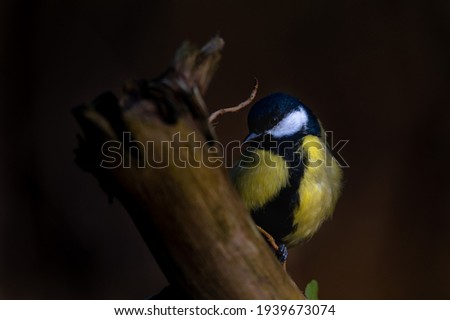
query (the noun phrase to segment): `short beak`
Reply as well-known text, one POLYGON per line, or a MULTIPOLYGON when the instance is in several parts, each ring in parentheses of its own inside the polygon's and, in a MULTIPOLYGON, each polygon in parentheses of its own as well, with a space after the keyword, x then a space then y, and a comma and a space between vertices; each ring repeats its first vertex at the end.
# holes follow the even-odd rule
POLYGON ((252 133, 252 132, 244 139, 243 144, 244 144, 252 140, 253 140, 261 135, 261 134, 252 133))

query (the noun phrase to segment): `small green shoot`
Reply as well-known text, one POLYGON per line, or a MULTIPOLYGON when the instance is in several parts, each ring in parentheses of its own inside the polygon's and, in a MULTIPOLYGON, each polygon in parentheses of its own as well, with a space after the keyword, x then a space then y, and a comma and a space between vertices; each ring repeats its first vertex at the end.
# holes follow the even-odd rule
POLYGON ((319 285, 317 281, 313 279, 306 285, 305 291, 305 295, 308 300, 318 300, 318 297, 319 285))

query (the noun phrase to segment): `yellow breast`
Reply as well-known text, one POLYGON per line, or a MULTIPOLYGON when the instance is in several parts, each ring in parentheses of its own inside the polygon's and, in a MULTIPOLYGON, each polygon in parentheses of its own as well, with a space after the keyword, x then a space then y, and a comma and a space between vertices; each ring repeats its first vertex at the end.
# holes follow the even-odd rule
POLYGON ((258 149, 253 151, 244 158, 240 159, 239 163, 235 165, 231 173, 231 178, 245 205, 250 210, 259 208, 278 195, 279 191, 289 183, 289 171, 283 158, 270 152, 258 149))
MULTIPOLYGON (((304 152, 303 159, 305 157, 303 174, 299 187, 299 205, 294 209, 292 232, 283 238, 283 242, 289 247, 309 238, 316 232, 324 221, 331 216, 340 193, 342 174, 341 169, 321 139, 315 136, 309 135, 303 138, 299 152, 304 152)), ((289 185, 289 169, 283 157, 264 150, 258 149, 243 157, 231 172, 231 178, 245 205, 251 211, 261 208, 277 197, 282 189, 289 185)), ((284 216, 278 212, 272 212, 275 223, 284 216)))
POLYGON ((300 184, 299 193, 300 202, 294 214, 294 223, 295 227, 294 231, 283 239, 287 246, 292 246, 312 236, 318 229, 323 222, 332 215, 340 192, 342 176, 342 171, 337 162, 333 157, 322 140, 315 136, 306 136, 303 140, 301 149, 305 152, 306 161, 302 180, 300 184))

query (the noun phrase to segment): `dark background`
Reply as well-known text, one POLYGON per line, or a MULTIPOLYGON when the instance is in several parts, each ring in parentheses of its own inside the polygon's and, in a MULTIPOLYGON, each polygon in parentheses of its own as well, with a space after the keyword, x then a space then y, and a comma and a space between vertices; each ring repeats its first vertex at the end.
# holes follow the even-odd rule
MULTIPOLYGON (((219 31, 226 42, 223 59, 205 99, 211 109, 238 104, 249 95, 255 75, 260 81, 259 98, 272 91, 285 91, 297 96, 317 113, 328 130, 333 130, 335 139, 350 139, 342 154, 351 167, 345 170, 345 189, 334 216, 311 241, 291 251, 288 267, 290 274, 302 289, 311 278, 319 280, 321 299, 450 299, 450 210, 449 163, 450 121, 449 113, 450 1, 317 1, 46 1, 2 0, 0 8, 0 298, 141 299, 159 291, 166 282, 129 217, 119 203, 109 205, 96 180, 76 167, 73 154, 79 129, 70 113, 71 108, 111 89, 118 93, 125 80, 158 76, 168 65, 175 50, 185 38, 201 45, 219 31)), ((223 143, 246 135, 246 111, 220 118, 218 133, 223 143)))

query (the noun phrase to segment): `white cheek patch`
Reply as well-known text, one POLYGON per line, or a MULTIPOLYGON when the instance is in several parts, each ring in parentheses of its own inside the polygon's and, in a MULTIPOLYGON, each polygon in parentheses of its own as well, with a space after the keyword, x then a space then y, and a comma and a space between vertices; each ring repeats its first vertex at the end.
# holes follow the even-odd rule
POLYGON ((268 131, 273 137, 278 138, 289 136, 296 133, 300 131, 302 127, 306 127, 307 121, 308 121, 308 117, 304 109, 300 109, 293 112, 289 114, 282 120, 278 124, 268 131))

